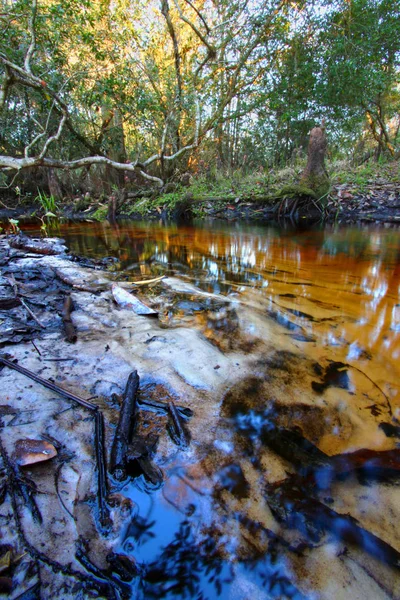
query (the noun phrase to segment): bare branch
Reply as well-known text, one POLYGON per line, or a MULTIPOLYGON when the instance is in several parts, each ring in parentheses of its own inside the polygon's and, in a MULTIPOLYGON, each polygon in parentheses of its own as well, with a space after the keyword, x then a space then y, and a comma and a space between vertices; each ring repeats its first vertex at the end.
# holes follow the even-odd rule
POLYGON ((9 67, 5 66, 5 71, 1 82, 0 89, 0 112, 3 110, 7 97, 8 90, 12 82, 12 76, 9 67))
POLYGON ((36 49, 36 42, 35 23, 37 11, 37 0, 32 0, 32 11, 30 16, 28 20, 28 27, 31 37, 31 39, 29 47, 25 57, 24 66, 25 70, 28 74, 32 75, 31 64, 31 60, 36 49))
POLYGON ((161 179, 155 176, 152 176, 142 170, 139 170, 139 172, 144 178, 148 180, 153 181, 159 185, 161 188, 164 184, 164 181, 161 179))
POLYGON ((174 0, 174 3, 182 20, 189 25, 194 32, 197 36, 207 48, 210 55, 216 57, 216 51, 214 47, 210 44, 206 38, 200 31, 183 13, 179 5, 177 0, 174 0))
POLYGON ((207 23, 204 18, 200 12, 194 5, 190 0, 185 0, 185 1, 196 13, 200 19, 203 23, 206 29, 208 35, 210 32, 210 28, 209 28, 207 23))
POLYGON ((52 142, 57 141, 60 137, 67 118, 67 115, 64 113, 58 127, 56 134, 55 134, 49 138, 47 140, 39 156, 39 159, 43 159, 45 156, 47 152, 49 146, 52 142))

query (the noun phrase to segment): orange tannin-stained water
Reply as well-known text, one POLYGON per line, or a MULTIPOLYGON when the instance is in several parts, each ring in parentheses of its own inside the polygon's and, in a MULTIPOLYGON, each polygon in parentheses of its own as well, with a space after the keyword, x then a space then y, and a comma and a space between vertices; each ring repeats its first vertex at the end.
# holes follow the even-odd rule
POLYGON ((115 225, 86 223, 59 226, 58 233, 65 238, 72 252, 93 258, 114 257, 118 260, 112 268, 125 271, 130 279, 164 274, 181 276, 207 291, 228 294, 240 293, 243 301, 264 307, 276 316, 289 319, 319 339, 311 353, 317 356, 327 346, 334 348, 342 361, 368 361, 368 371, 388 387, 388 394, 394 407, 400 407, 398 384, 400 373, 400 235, 397 229, 376 229, 364 227, 337 230, 330 228, 300 231, 281 230, 268 227, 218 224, 193 226, 160 225, 156 223, 123 223, 115 225))

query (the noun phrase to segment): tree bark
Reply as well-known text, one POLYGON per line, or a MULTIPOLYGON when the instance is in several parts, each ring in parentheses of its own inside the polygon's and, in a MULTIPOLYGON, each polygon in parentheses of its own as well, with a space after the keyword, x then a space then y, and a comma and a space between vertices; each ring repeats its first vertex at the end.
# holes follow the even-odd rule
POLYGON ((300 186, 310 189, 313 191, 318 199, 326 195, 329 190, 330 185, 329 178, 325 165, 325 159, 327 148, 327 141, 324 123, 320 127, 316 127, 311 130, 309 141, 307 164, 300 178, 300 186))

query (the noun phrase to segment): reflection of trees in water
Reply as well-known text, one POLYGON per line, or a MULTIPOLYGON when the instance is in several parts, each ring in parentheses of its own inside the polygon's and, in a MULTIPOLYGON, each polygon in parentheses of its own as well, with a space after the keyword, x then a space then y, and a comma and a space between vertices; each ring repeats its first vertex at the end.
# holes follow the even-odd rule
MULTIPOLYGON (((256 557, 241 562, 224 560, 223 555, 225 551, 223 536, 214 526, 202 531, 203 541, 196 540, 193 530, 197 526, 187 517, 180 525, 171 543, 164 547, 156 558, 146 565, 139 585, 143 598, 183 598, 201 600, 209 600, 213 597, 223 597, 235 580, 238 571, 261 588, 267 598, 288 598, 296 600, 302 600, 305 598, 292 583, 285 570, 285 562, 277 547, 273 546, 267 554, 261 553, 256 557)), ((144 528, 148 537, 152 524, 144 528)))

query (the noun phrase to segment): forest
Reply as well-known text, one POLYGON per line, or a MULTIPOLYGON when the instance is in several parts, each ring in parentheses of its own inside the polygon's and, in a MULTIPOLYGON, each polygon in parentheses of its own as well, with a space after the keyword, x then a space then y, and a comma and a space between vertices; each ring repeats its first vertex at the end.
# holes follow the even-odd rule
POLYGON ((0 0, 0 186, 10 195, 41 188, 56 198, 81 192, 97 198, 121 188, 168 190, 168 183, 183 184, 191 177, 215 178, 219 174, 262 174, 294 164, 306 155, 309 132, 314 126, 325 122, 329 143, 329 159, 347 159, 358 165, 371 161, 388 161, 398 158, 400 121, 399 63, 400 53, 400 11, 396 0, 179 0, 94 0, 0 0))

